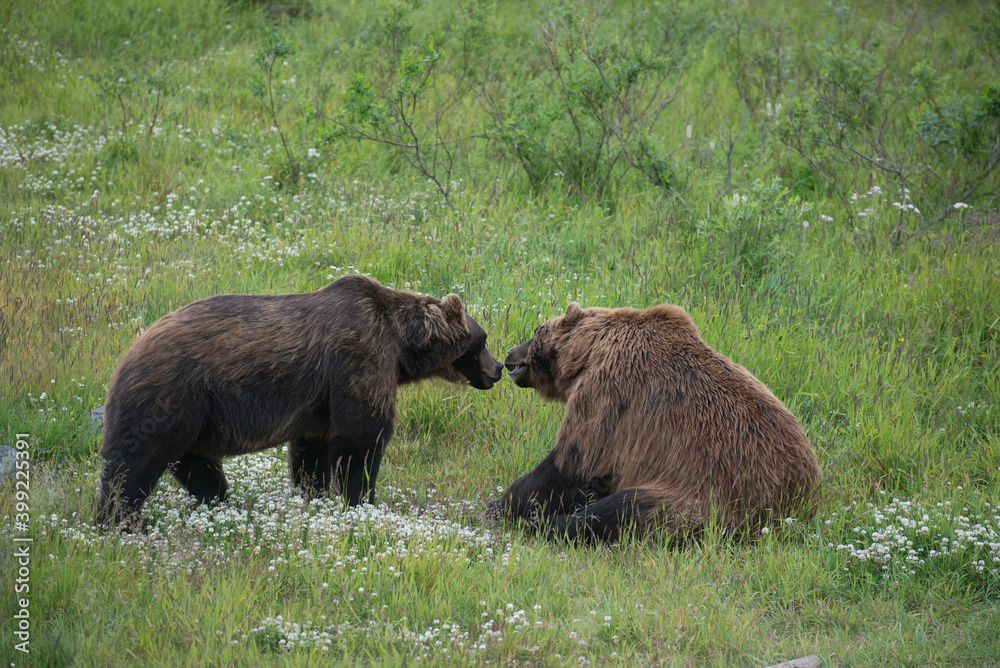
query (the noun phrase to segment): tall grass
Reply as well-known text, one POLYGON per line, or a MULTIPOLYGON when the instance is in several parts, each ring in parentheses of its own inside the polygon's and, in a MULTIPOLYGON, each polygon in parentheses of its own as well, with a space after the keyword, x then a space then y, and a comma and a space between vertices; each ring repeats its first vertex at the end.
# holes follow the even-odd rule
MULTIPOLYGON (((1000 287, 996 174, 972 178, 998 154, 990 84, 1000 73, 987 35, 1000 21, 996 4, 924 5, 899 12, 862 4, 681 2, 668 5, 512 3, 149 2, 9 4, 0 9, 0 419, 7 446, 27 433, 31 457, 30 655, 19 652, 5 630, 0 656, 19 665, 412 665, 763 665, 814 653, 827 665, 996 665, 1000 587, 1000 287), (432 383, 401 389, 397 427, 379 482, 379 505, 348 512, 335 500, 306 503, 291 488, 278 450, 227 464, 234 498, 217 508, 198 508, 166 477, 146 509, 150 532, 129 538, 96 534, 89 526, 101 438, 91 420, 117 361, 142 330, 172 309, 213 294, 307 292, 351 271, 367 273, 396 288, 463 296, 498 357, 568 304, 646 307, 666 301, 689 309, 707 342, 756 373, 802 421, 825 470, 820 509, 815 519, 737 546, 718 534, 684 547, 646 544, 591 548, 542 542, 483 517, 485 503, 547 454, 564 411, 504 382, 484 394, 432 383), (620 158, 602 186, 554 173, 541 180, 519 163, 488 104, 538 79, 548 126, 507 117, 564 165, 577 158, 546 54, 546 31, 559 16, 588 28, 608 49, 644 44, 668 65, 662 90, 645 89, 632 114, 657 95, 672 96, 640 145, 670 168, 670 188, 620 158), (408 47, 437 47, 441 72, 414 106, 413 122, 463 142, 444 194, 397 146, 335 136, 331 126, 355 73, 394 80, 408 47), (847 39, 873 58, 885 155, 897 161, 902 178, 780 124, 808 105, 811 129, 826 128, 817 101, 832 100, 831 67, 854 63, 847 39), (982 101, 974 118, 979 144, 935 144, 919 122, 963 96, 982 101), (255 94, 256 57, 269 30, 287 38, 296 51, 276 64, 273 109, 255 94), (478 85, 443 117, 435 106, 462 77, 478 85), (928 67, 948 85, 919 98, 913 81, 928 81, 928 67), (297 184, 290 181, 289 155, 302 168, 297 184)), ((14 583, 15 489, 1 487, 3 611, 21 609, 14 583)), ((859 153, 875 149, 863 123, 846 128, 859 153)), ((603 117, 592 112, 586 132, 599 132, 603 117)))

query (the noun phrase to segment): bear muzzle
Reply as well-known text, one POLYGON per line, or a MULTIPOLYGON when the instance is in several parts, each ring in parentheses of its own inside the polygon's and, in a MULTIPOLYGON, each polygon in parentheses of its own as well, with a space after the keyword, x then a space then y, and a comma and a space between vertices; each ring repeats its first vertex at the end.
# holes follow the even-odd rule
POLYGON ((527 370, 527 352, 530 341, 509 350, 504 362, 504 365, 507 369, 511 379, 517 382, 519 376, 522 376, 527 370))
POLYGON ((503 365, 486 352, 486 354, 489 358, 488 362, 484 365, 484 370, 483 374, 486 381, 482 389, 489 389, 502 378, 503 372, 503 365))
POLYGON ((525 363, 513 363, 505 362, 505 365, 508 370, 509 374, 512 378, 521 374, 526 371, 527 367, 525 363))
POLYGON ((479 355, 478 366, 478 373, 469 377, 470 385, 476 389, 485 390, 491 389, 495 383, 502 379, 503 365, 492 356, 485 347, 479 355))

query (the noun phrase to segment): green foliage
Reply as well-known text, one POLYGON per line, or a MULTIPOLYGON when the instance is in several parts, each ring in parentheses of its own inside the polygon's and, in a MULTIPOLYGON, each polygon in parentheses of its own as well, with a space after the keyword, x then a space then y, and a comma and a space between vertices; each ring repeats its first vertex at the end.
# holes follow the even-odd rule
POLYGON ((720 45, 723 53, 722 66, 733 80, 738 82, 744 101, 751 111, 755 112, 767 103, 783 99, 787 86, 794 83, 798 61, 795 46, 788 35, 785 17, 772 18, 764 14, 736 12, 717 18, 720 45))
POLYGON ((984 4, 982 15, 976 23, 974 29, 977 47, 990 58, 995 68, 1000 69, 1000 1, 993 0, 984 4))
POLYGON ((811 206, 785 188, 779 178, 767 183, 756 181, 743 193, 738 191, 722 201, 721 207, 712 217, 698 221, 697 229, 701 242, 715 251, 722 262, 719 268, 720 274, 732 278, 730 271, 735 270, 741 281, 749 285, 757 283, 769 272, 780 271, 781 266, 791 252, 784 237, 791 230, 802 227, 811 206))
POLYGON ((295 54, 295 49, 288 37, 269 28, 266 33, 255 55, 254 62, 261 74, 259 78, 252 80, 250 85, 252 94, 260 100, 271 120, 280 140, 285 160, 276 166, 278 179, 277 185, 299 186, 301 172, 301 157, 296 154, 296 148, 283 127, 282 114, 288 102, 298 102, 302 112, 296 119, 302 126, 311 120, 310 110, 298 100, 293 100, 296 96, 294 90, 281 81, 275 82, 275 65, 283 66, 288 58, 295 54))
MULTIPOLYGON (((287 36, 269 29, 265 35, 258 50, 255 55, 255 64, 265 77, 265 80, 270 81, 275 63, 280 59, 286 58, 295 54, 295 50, 287 36)), ((257 85, 257 92, 261 97, 267 90, 267 85, 261 80, 257 85)))
POLYGON ((409 167, 429 180, 452 209, 453 174, 464 160, 463 156, 472 139, 470 128, 457 121, 456 114, 465 105, 475 61, 485 57, 482 51, 471 51, 470 42, 488 33, 482 8, 475 3, 465 6, 461 12, 433 22, 433 27, 420 37, 412 38, 421 2, 389 2, 382 6, 354 45, 351 61, 357 69, 348 83, 341 107, 330 119, 326 137, 334 142, 351 140, 382 145, 401 157, 409 167), (438 85, 440 75, 449 82, 445 88, 438 85))
POLYGON ((996 149, 995 138, 1000 127, 1000 96, 996 87, 990 85, 979 98, 964 96, 945 99, 939 106, 922 112, 916 120, 915 131, 918 137, 938 149, 950 149, 962 152, 967 157, 976 157, 978 153, 990 157, 996 149))
POLYGON ((666 82, 668 57, 652 49, 652 38, 608 39, 596 33, 601 17, 592 17, 580 6, 565 2, 539 25, 545 40, 544 50, 530 66, 538 74, 515 86, 486 59, 483 48, 496 40, 484 20, 484 8, 471 5, 418 38, 411 37, 419 6, 392 2, 376 15, 353 59, 360 69, 348 84, 341 107, 332 118, 329 138, 371 141, 389 147, 435 184, 450 205, 450 182, 463 146, 471 146, 470 139, 493 139, 501 153, 521 166, 533 191, 538 193, 553 176, 570 186, 579 197, 591 189, 602 197, 620 164, 628 164, 654 185, 669 191, 676 180, 668 153, 649 131, 670 100, 662 90, 666 82), (492 118, 483 136, 456 129, 449 111, 474 105, 476 99, 485 101, 492 118), (447 91, 438 87, 438 71, 448 83, 447 91))
POLYGON ((671 100, 663 89, 667 81, 669 60, 642 32, 630 39, 628 29, 609 37, 598 30, 603 17, 589 13, 580 3, 566 1, 550 12, 540 26, 543 51, 533 69, 538 72, 525 83, 490 101, 494 116, 492 134, 503 149, 521 165, 533 190, 538 192, 553 176, 563 181, 578 195, 593 191, 600 198, 613 183, 616 167, 624 163, 639 171, 650 183, 667 191, 673 187, 674 177, 667 152, 649 131, 671 100))
MULTIPOLYGON (((849 209, 847 195, 864 190, 864 181, 876 177, 891 182, 897 191, 920 193, 922 208, 932 217, 921 225, 920 230, 949 216, 952 204, 972 199, 995 200, 996 169, 1000 163, 999 117, 990 111, 996 100, 992 84, 982 93, 944 94, 949 76, 939 75, 927 60, 921 60, 904 72, 895 66, 893 49, 899 46, 883 44, 877 37, 863 43, 845 33, 855 20, 851 13, 836 11, 841 39, 819 51, 818 73, 809 87, 785 106, 788 110, 777 125, 780 139, 803 158, 849 209), (853 180, 840 169, 850 166, 861 179, 853 180)), ((897 242, 902 236, 902 224, 894 230, 897 242)))
POLYGON ((144 126, 146 138, 152 136, 166 104, 177 92, 179 87, 164 69, 152 72, 139 68, 127 68, 121 65, 115 65, 105 72, 91 75, 90 79, 97 87, 96 97, 103 105, 109 116, 116 118, 122 140, 128 139, 130 126, 144 126))
POLYGON ((362 75, 358 74, 352 79, 344 96, 342 106, 331 127, 330 139, 359 138, 363 132, 365 125, 378 128, 386 121, 387 112, 373 96, 371 83, 362 75))

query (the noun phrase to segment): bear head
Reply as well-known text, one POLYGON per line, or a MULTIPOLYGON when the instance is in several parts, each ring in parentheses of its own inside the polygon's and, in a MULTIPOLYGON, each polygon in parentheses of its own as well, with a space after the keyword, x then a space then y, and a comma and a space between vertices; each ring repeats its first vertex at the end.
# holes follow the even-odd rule
POLYGON ((454 294, 449 294, 439 304, 448 323, 456 323, 460 320, 464 321, 464 328, 468 332, 465 338, 464 352, 450 363, 436 370, 433 375, 456 383, 467 383, 476 389, 489 390, 502 376, 503 365, 495 359, 486 347, 487 334, 472 317, 466 313, 461 298, 454 294))
POLYGON ((504 363, 513 382, 519 387, 534 389, 543 399, 566 401, 574 380, 586 365, 586 360, 580 358, 580 346, 565 346, 566 341, 584 320, 594 315, 593 311, 604 311, 605 309, 582 309, 578 303, 572 301, 563 315, 550 319, 538 327, 531 339, 509 350, 504 363))

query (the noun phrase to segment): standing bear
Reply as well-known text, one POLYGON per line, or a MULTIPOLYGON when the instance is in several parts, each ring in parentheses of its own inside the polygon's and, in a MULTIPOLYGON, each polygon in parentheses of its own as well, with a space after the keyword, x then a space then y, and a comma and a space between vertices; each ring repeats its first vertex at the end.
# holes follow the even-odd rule
POLYGON ((201 502, 225 499, 228 486, 222 467, 223 458, 256 452, 287 442, 292 482, 311 495, 326 494, 332 482, 351 506, 374 501, 375 485, 384 450, 393 433, 397 386, 434 376, 488 390, 502 375, 502 366, 485 347, 487 335, 465 311, 461 299, 452 293, 441 300, 388 288, 368 277, 352 274, 312 293, 276 295, 219 295, 195 302, 161 318, 140 336, 124 356, 113 377, 104 410, 103 469, 94 521, 100 525, 125 523, 127 529, 138 525, 142 505, 167 468, 201 502))
POLYGON ((587 308, 571 302, 565 314, 539 325, 532 339, 512 349, 504 362, 515 385, 534 389, 543 399, 564 401, 567 407, 552 451, 538 466, 512 484, 492 509, 511 519, 524 518, 549 536, 616 542, 628 528, 640 535, 657 530, 695 532, 714 516, 736 534, 749 535, 804 506, 812 510, 811 496, 821 477, 815 453, 798 422, 768 388, 750 373, 704 343, 688 313, 674 305, 661 305, 646 310, 587 308))

